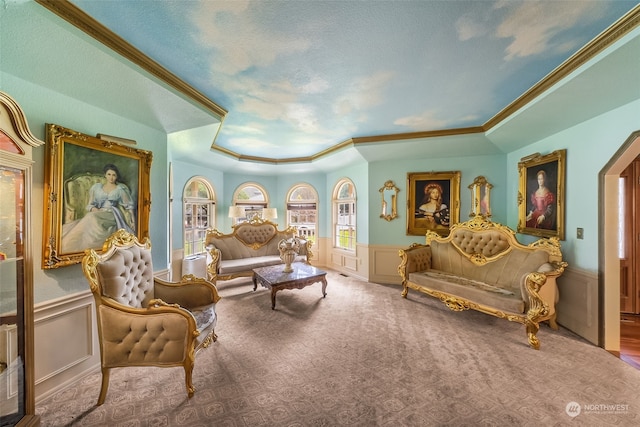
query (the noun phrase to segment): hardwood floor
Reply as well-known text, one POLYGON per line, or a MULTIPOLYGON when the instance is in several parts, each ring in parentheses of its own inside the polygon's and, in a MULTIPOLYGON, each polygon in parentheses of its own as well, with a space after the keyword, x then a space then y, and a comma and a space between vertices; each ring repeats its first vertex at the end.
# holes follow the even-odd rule
POLYGON ((621 314, 621 320, 620 331, 621 335, 620 340, 620 359, 640 370, 640 315, 621 314))

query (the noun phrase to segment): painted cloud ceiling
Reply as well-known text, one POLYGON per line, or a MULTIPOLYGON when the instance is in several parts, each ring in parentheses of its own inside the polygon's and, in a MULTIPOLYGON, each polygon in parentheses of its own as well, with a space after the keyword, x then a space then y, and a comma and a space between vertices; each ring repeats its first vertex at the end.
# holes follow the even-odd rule
POLYGON ((214 144, 238 154, 281 159, 314 155, 350 138, 480 126, 493 117, 632 8, 638 1, 551 1, 373 1, 272 1, 136 1, 72 0, 76 6, 229 112, 214 144))

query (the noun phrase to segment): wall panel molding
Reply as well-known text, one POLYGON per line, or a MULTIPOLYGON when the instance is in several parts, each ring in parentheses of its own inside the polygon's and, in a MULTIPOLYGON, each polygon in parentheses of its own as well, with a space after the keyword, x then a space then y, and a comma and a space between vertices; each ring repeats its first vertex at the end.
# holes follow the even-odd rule
POLYGON ((35 365, 36 401, 43 399, 92 372, 99 369, 100 361, 98 338, 93 295, 88 291, 74 294, 36 305, 34 314, 35 322, 35 365))
POLYGON ((556 305, 557 315, 557 320, 559 324, 598 346, 598 332, 599 328, 598 315, 598 274, 581 269, 568 267, 563 274, 557 281, 559 292, 559 300, 556 305))

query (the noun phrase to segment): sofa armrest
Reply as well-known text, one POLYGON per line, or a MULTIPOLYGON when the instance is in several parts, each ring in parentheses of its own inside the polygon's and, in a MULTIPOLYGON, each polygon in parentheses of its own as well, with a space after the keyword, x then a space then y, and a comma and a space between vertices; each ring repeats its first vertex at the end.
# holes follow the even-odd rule
POLYGON ((211 244, 205 247, 207 256, 206 267, 207 275, 209 280, 215 283, 217 282, 217 276, 220 270, 220 265, 222 257, 221 251, 213 245, 211 244))
POLYGON ((305 257, 305 262, 310 265, 310 261, 313 257, 313 254, 311 250, 311 247, 313 243, 314 242, 304 239, 298 237, 299 242, 299 246, 298 255, 301 255, 305 257))
POLYGON ((410 273, 430 269, 431 265, 431 247, 427 245, 423 245, 414 243, 408 249, 400 250, 399 255, 401 258, 401 262, 398 268, 398 272, 402 278, 403 285, 405 284, 410 273))

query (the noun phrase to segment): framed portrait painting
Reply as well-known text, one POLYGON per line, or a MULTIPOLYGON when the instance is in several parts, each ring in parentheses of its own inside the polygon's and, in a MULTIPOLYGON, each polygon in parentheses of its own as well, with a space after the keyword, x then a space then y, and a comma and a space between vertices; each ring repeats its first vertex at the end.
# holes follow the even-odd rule
POLYGON ((150 186, 149 179, 152 156, 151 152, 90 136, 53 124, 46 124, 47 153, 45 161, 43 249, 42 269, 52 269, 81 262, 85 249, 101 250, 105 239, 118 229, 125 229, 141 239, 149 236, 150 186))
POLYGON ((517 232, 544 237, 556 237, 564 241, 565 199, 565 172, 566 150, 562 149, 543 156, 538 153, 523 158, 518 164, 519 174, 519 190, 518 197, 519 211, 517 232))
POLYGON ((460 206, 460 178, 461 174, 458 170, 449 172, 407 173, 408 198, 407 203, 407 235, 426 235, 427 231, 432 231, 444 236, 448 235, 452 224, 459 222, 460 206))

